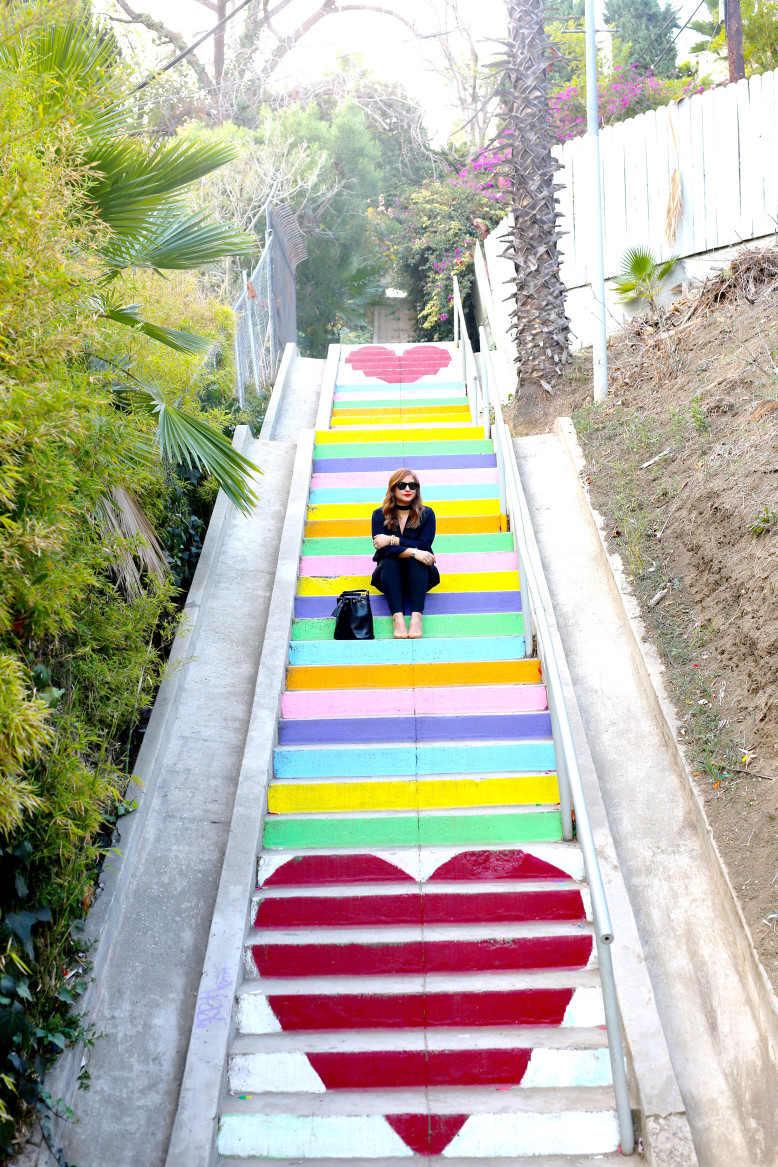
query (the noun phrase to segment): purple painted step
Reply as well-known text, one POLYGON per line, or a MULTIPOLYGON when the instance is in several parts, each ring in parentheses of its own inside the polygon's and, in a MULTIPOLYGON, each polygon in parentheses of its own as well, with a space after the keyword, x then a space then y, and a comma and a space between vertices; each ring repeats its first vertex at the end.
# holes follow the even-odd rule
POLYGON ((520 740, 551 738, 551 722, 549 712, 531 712, 519 714, 486 714, 471 716, 440 716, 392 717, 297 720, 279 722, 279 745, 314 745, 403 742, 520 740))
MULTIPOLYGON (((496 591, 492 592, 472 592, 437 594, 433 592, 427 595, 424 614, 431 615, 475 613, 521 612, 521 597, 519 591, 496 591)), ((295 617, 314 619, 331 617, 337 600, 335 596, 298 596, 295 600, 295 617)), ((386 599, 380 595, 371 595, 370 600, 374 617, 390 615, 386 599)))
MULTIPOLYGON (((313 473, 343 473, 368 470, 384 470, 391 472, 400 468, 399 457, 315 459, 313 463, 313 473)), ((431 469, 493 467, 497 465, 495 454, 443 455, 417 456, 411 458, 412 465, 407 468, 419 470, 431 469)))

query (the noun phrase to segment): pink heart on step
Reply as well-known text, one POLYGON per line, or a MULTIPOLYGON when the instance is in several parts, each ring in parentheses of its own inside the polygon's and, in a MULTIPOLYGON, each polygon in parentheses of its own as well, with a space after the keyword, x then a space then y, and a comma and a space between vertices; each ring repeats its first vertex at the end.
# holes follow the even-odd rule
MULTIPOLYGON (((583 920, 586 912, 578 889, 554 887, 554 882, 569 879, 565 871, 522 851, 469 851, 445 860, 420 887, 414 878, 400 868, 374 855, 343 854, 299 856, 284 863, 265 880, 264 887, 286 887, 291 894, 261 900, 254 923, 258 928, 304 928, 319 934, 308 943, 291 945, 270 940, 251 948, 261 977, 365 976, 365 990, 330 994, 269 994, 268 1003, 284 1031, 431 1030, 440 1027, 515 1026, 517 1043, 511 1048, 460 1050, 402 1048, 376 1052, 310 1052, 307 1058, 327 1090, 487 1086, 519 1086, 533 1050, 522 1044, 520 1026, 561 1025, 573 989, 548 989, 407 993, 381 992, 381 973, 464 973, 500 969, 585 967, 591 954, 592 934, 527 937, 517 940, 404 940, 408 924, 492 923, 526 920, 583 920), (327 929, 374 925, 387 928, 386 944, 329 943, 327 929), (549 885, 523 894, 492 889, 501 880, 549 881, 549 885), (375 893, 348 896, 348 884, 374 885, 375 893), (436 890, 436 883, 470 883, 472 891, 436 890), (327 886, 343 886, 342 895, 316 896, 310 891, 327 886), (403 927, 401 938, 391 939, 391 926, 403 927), (391 892, 381 887, 388 882, 398 886, 391 892), (493 885, 479 892, 481 880, 493 885)), ((465 1123, 467 1115, 387 1114, 385 1119, 410 1149, 420 1156, 440 1155, 465 1123)))
POLYGON ((423 345, 405 349, 398 354, 383 346, 365 346, 351 352, 346 358, 346 363, 369 378, 395 384, 407 384, 415 382, 424 376, 433 376, 451 364, 451 353, 446 349, 433 345, 423 345))

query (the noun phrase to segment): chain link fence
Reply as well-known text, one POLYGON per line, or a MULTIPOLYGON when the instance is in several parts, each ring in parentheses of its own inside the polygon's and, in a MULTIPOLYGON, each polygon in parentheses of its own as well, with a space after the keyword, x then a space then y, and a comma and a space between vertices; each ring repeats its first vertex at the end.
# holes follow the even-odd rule
POLYGON ((244 288, 234 306, 236 317, 235 354, 236 394, 241 405, 245 404, 246 392, 270 393, 286 343, 297 340, 295 274, 296 265, 307 256, 305 243, 291 208, 283 206, 267 210, 266 246, 250 276, 244 275, 244 288))

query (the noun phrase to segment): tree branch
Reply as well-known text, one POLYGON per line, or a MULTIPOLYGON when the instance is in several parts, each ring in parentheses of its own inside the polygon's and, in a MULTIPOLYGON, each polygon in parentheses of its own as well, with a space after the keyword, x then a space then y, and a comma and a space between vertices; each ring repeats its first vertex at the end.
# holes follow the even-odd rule
MULTIPOLYGON (((130 19, 131 23, 142 25, 154 34, 171 45, 180 53, 186 50, 187 44, 183 36, 149 14, 134 11, 127 0, 116 0, 117 5, 121 8, 130 19)), ((194 72, 202 87, 210 92, 214 89, 213 82, 206 69, 198 59, 192 54, 186 60, 194 72)))

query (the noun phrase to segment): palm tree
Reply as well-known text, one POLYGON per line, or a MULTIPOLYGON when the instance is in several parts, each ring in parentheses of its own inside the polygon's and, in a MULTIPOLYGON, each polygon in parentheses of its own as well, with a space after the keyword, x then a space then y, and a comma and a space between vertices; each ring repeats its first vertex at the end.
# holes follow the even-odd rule
POLYGON ((557 168, 551 153, 552 141, 547 98, 548 38, 544 30, 544 0, 508 0, 509 34, 506 57, 499 63, 504 106, 500 135, 510 148, 509 175, 511 181, 510 232, 505 255, 514 261, 515 306, 511 315, 515 331, 519 385, 542 387, 550 391, 569 355, 569 321, 565 313, 564 290, 560 275, 556 221, 554 172, 557 168))
MULTIPOLYGON (((44 28, 34 25, 0 50, 0 70, 23 71, 38 92, 42 114, 60 113, 71 125, 75 121, 82 152, 80 160, 81 215, 94 224, 94 251, 85 261, 83 312, 144 333, 160 343, 183 353, 207 352, 213 344, 209 339, 147 322, 139 305, 123 303, 116 289, 121 273, 145 267, 156 272, 197 269, 228 256, 247 255, 256 249, 256 239, 233 226, 217 223, 204 211, 191 212, 182 194, 187 186, 235 157, 234 147, 219 141, 173 140, 155 146, 143 135, 114 38, 86 18, 69 20, 44 28)), ((226 437, 163 396, 161 389, 134 376, 129 363, 104 360, 99 353, 89 353, 90 366, 104 379, 120 409, 147 413, 155 417, 157 457, 210 472, 234 504, 245 512, 256 501, 246 479, 259 469, 234 449, 226 437)), ((132 513, 132 494, 121 488, 105 504, 101 524, 143 532, 149 552, 154 550, 142 521, 132 513)), ((145 461, 156 455, 151 448, 140 448, 133 453, 145 461)))

